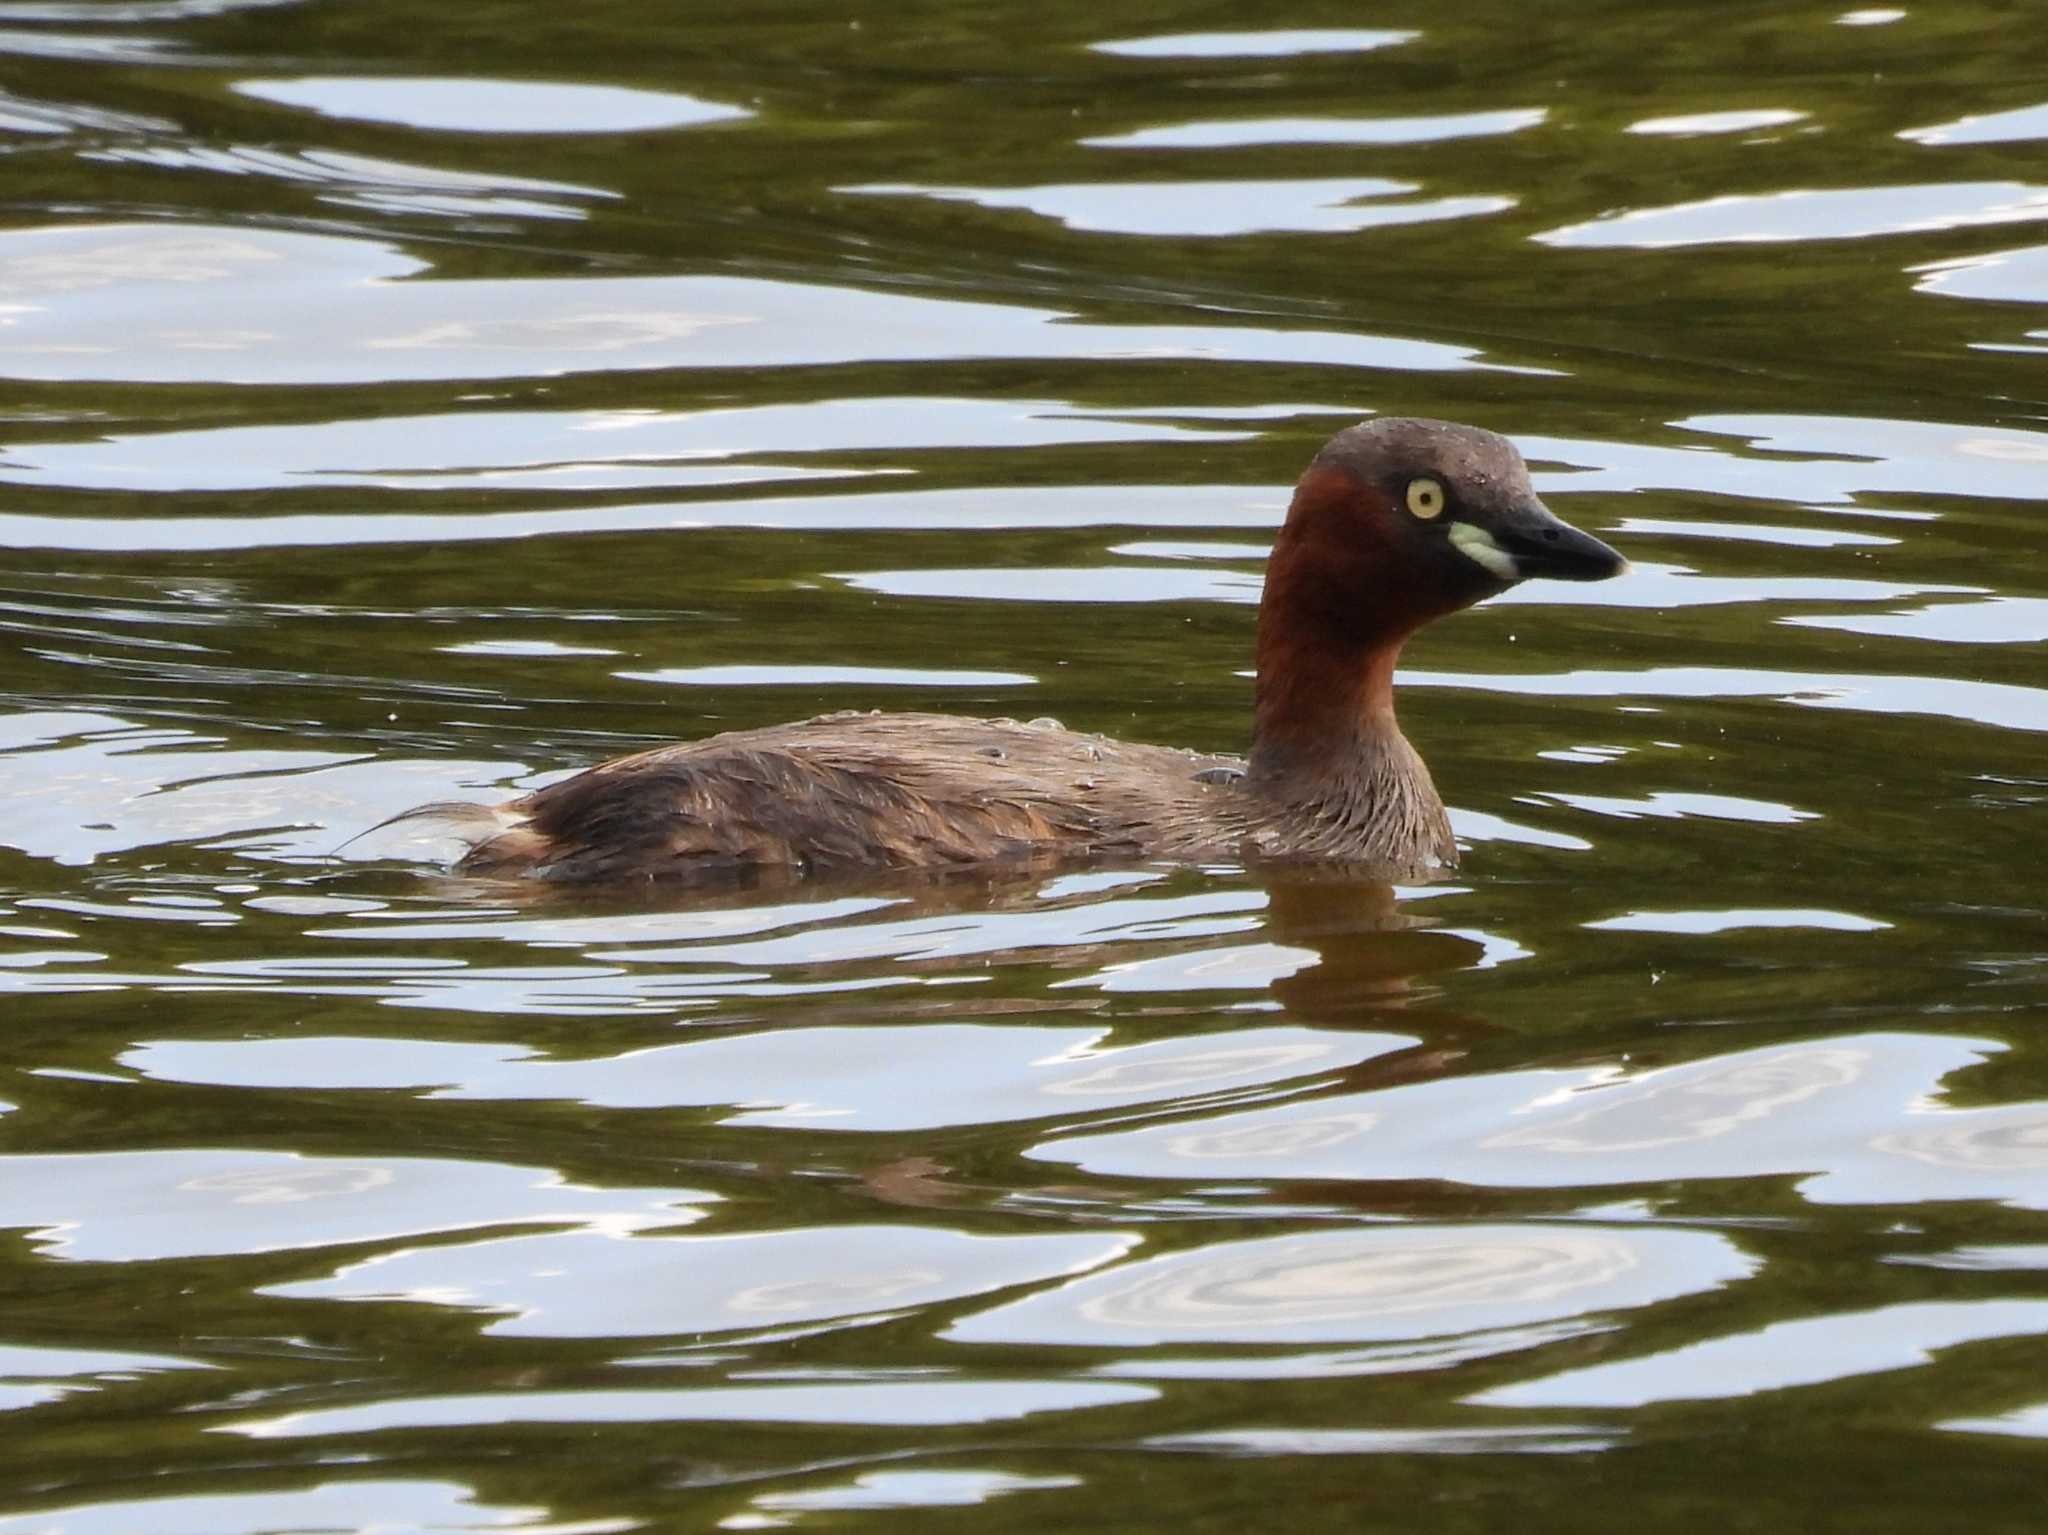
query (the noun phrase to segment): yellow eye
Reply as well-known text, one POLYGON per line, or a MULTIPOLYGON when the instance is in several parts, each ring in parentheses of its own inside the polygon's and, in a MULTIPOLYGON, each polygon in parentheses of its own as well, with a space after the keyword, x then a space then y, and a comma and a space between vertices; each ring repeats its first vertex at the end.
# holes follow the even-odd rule
POLYGON ((1434 519, 1442 513, 1446 504, 1446 494, 1440 482, 1432 478, 1422 477, 1409 482, 1406 492, 1407 509, 1417 518, 1425 520, 1434 519))

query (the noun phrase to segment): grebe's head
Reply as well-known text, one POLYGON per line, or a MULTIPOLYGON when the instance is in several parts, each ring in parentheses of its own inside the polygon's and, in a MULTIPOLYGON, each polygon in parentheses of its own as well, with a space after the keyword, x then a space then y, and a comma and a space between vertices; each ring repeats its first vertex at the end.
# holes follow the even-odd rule
POLYGON ((1505 437, 1470 426, 1417 418, 1380 418, 1346 429, 1327 442, 1303 476, 1275 552, 1275 575, 1292 575, 1293 601, 1322 608, 1321 621, 1394 639, 1430 621, 1534 577, 1587 581, 1605 579, 1625 571, 1628 563, 1607 544, 1559 520, 1537 497, 1520 454, 1505 437))

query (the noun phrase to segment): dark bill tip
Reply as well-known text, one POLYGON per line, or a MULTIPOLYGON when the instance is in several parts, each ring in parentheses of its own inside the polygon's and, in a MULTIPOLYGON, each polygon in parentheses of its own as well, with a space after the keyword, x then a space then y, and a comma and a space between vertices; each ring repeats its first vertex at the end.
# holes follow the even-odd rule
POLYGON ((1497 543, 1513 558, 1520 579, 1543 578, 1577 581, 1601 581, 1628 571, 1629 562, 1607 543, 1566 523, 1538 503, 1525 508, 1493 530, 1497 543))

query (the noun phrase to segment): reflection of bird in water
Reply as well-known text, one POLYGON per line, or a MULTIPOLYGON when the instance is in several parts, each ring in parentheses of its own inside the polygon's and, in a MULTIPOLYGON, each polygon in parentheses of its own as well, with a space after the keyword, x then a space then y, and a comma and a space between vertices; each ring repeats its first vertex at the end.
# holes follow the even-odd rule
POLYGON ((1404 1028, 1416 1028, 1412 1007, 1424 997, 1423 978, 1468 968, 1484 956, 1484 945, 1467 936, 1438 930, 1426 910, 1403 909, 1392 886, 1308 870, 1277 869, 1266 872, 1267 928, 1274 941, 1314 951, 1317 961, 1274 982, 1273 993, 1297 1019, 1340 1026, 1361 1021, 1361 1015, 1391 1007, 1404 1007, 1404 1028))
MULTIPOLYGON (((1304 1070, 1320 1092, 1358 1092, 1436 1077, 1448 1071, 1483 1024, 1441 1005, 1433 980, 1470 966, 1486 953, 1480 941, 1438 928, 1431 906, 1346 866, 1264 863, 1242 874, 1151 867, 1060 878, 1029 864, 987 864, 954 870, 828 871, 800 881, 782 870, 743 885, 579 885, 446 881, 443 893, 515 909, 558 941, 644 938, 644 924, 664 911, 708 919, 701 940, 661 952, 665 963, 760 966, 733 949, 761 939, 775 943, 774 984, 692 1017, 693 1033, 755 1032, 766 1026, 874 1026, 893 1038, 919 1025, 1024 1024, 1098 1024, 1108 1070, 1155 1069, 1114 1064, 1122 1050, 1161 1041, 1214 1042, 1229 1057, 1248 1024, 1390 1036, 1364 1056, 1278 1070, 1268 1083, 1242 1079, 1232 1091, 1282 1089, 1304 1070), (1119 990, 1113 978, 1152 967, 1159 983, 1119 990), (915 988, 916 980, 993 979, 992 986, 915 988), (1245 1013, 1263 997, 1280 1006, 1274 1014, 1245 1013)), ((885 1204, 917 1208, 978 1208, 1000 1201, 1045 1198, 1122 1217, 1135 1198, 1128 1182, 961 1180, 950 1158, 900 1147, 870 1163, 862 1138, 805 1142, 788 1168, 757 1167, 760 1176, 781 1176, 797 1166, 885 1204)), ((1218 1105, 1215 1071, 1158 1077, 1156 1097, 1120 1099, 1112 1112, 1120 1122, 1218 1105)), ((1061 1134, 1084 1130, 1097 1118, 1083 1096, 1057 1100, 1061 1134)), ((1046 1120, 1018 1119, 1026 1144, 1048 1133, 1046 1120)), ((1307 1204, 1330 1203, 1326 1190, 1302 1192, 1307 1204)), ((944 1090, 905 1081, 908 1095, 944 1090)), ((978 1125, 977 1142, 1000 1130, 978 1125)))
POLYGON ((1363 1091, 1442 1076, 1465 1055, 1467 1041, 1492 1029, 1475 1017, 1440 1005, 1428 980, 1471 967, 1485 955, 1484 945, 1466 935, 1439 930, 1430 914, 1403 907, 1393 886, 1308 870, 1293 870, 1268 880, 1267 928, 1276 941, 1315 952, 1317 961, 1273 982, 1272 993, 1292 1019, 1327 1028, 1375 1028, 1416 1036, 1414 1046, 1371 1057, 1334 1075, 1346 1091, 1363 1091))
MULTIPOLYGON (((1361 1092, 1439 1077, 1464 1058, 1466 1041, 1489 1030, 1479 1020, 1436 1004, 1428 979, 1467 968, 1484 955, 1484 945, 1464 935, 1436 929, 1429 915, 1404 908, 1392 886, 1336 874, 1293 871, 1281 878, 1269 870, 1261 878, 1267 894, 1262 935, 1272 946, 1303 951, 1306 962, 1268 982, 1268 991, 1291 1021, 1321 1029, 1382 1031, 1415 1037, 1415 1043, 1314 1073, 1328 1091, 1361 1092)), ((954 1180, 951 1168, 922 1153, 885 1161, 857 1174, 862 1193, 884 1202, 918 1207, 973 1206, 1021 1194, 1015 1184, 993 1186, 954 1180)), ((1213 990, 1188 993, 1147 993, 1142 1014, 1119 1013, 1116 1043, 1125 1044, 1163 1035, 1185 1039, 1191 1021, 1214 1030, 1219 1012, 1213 990)), ((1125 1212, 1134 1200, 1130 1184, 1063 1180, 1031 1189, 1029 1196, 1125 1212)), ((1029 954, 1034 962, 1064 969, 1078 963, 1129 962, 1133 945, 1129 940, 1029 954)), ((1196 956, 1215 945, 1211 938, 1146 945, 1148 958, 1163 950, 1196 956)), ((1170 1094, 1138 1110, 1120 1108, 1119 1119, 1176 1110, 1182 1103, 1170 1094)), ((1329 1203, 1331 1190, 1302 1190, 1305 1204, 1329 1203)), ((1443 1190, 1416 1190, 1420 1207, 1442 1197, 1443 1190)), ((997 1003, 997 1011, 1017 1013, 1019 999, 997 1003)), ((1083 1010, 1098 1013, 1100 998, 1090 997, 1083 1010)), ((1188 1095, 1202 1099, 1207 1089, 1197 1082, 1188 1095)), ((1062 1127, 1063 1133, 1086 1128, 1076 1121, 1062 1127)), ((1039 1011, 1034 997, 1021 1010, 1039 1011)))
MULTIPOLYGON (((444 898, 575 924, 572 930, 602 942, 611 918, 627 940, 632 920, 662 912, 759 914, 741 928, 713 925, 704 934, 706 962, 736 933, 817 931, 816 957, 778 960, 781 975, 822 983, 874 973, 931 978, 1023 965, 1056 978, 1216 949, 1222 923, 1234 941, 1254 927, 1276 949, 1302 951, 1297 962, 1268 954, 1253 971, 1292 1018, 1315 1025, 1431 1032, 1427 978, 1469 967, 1485 954, 1482 943, 1438 928, 1424 903, 1402 903, 1394 887, 1343 868, 1263 865, 1241 874, 1150 869, 1128 871, 1126 884, 1067 888, 1033 866, 983 865, 961 870, 850 872, 720 887, 503 885, 452 879, 435 882, 444 898), (1186 904, 1212 893, 1244 896, 1198 910, 1186 904), (1264 902, 1245 888, 1263 886, 1264 902)), ((1102 996, 1094 991, 1008 993, 996 998, 952 990, 924 1002, 893 993, 884 1001, 862 992, 807 991, 801 1002, 804 1023, 843 1023, 926 1012, 951 1019, 1101 1012, 1102 996)), ((1161 1021, 1213 1015, 1217 993, 1212 983, 1148 993, 1143 1034, 1167 1033, 1161 1021)))
POLYGON ((1147 860, 1344 862, 1414 879, 1456 863, 1450 824, 1424 763, 1395 723, 1392 674, 1404 641, 1422 626, 1534 576, 1598 581, 1626 568, 1607 545, 1559 521, 1539 502, 1514 446, 1492 433, 1438 421, 1384 418, 1339 432, 1304 472, 1268 564, 1258 624, 1255 712, 1249 758, 1240 760, 1080 734, 1045 720, 1031 723, 906 714, 842 714, 655 749, 600 765, 502 806, 432 805, 407 814, 447 825, 468 844, 459 872, 577 882, 703 881, 778 872, 1147 860))

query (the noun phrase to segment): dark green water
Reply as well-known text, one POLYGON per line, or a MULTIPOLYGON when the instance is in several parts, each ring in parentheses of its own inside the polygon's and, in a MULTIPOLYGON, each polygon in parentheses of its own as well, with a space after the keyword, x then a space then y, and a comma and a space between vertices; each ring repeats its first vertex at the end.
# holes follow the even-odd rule
POLYGON ((686 6, 140 1, 0 4, 0 1515, 3 1535, 499 1530, 2034 1529, 2048 1445, 2048 962, 2043 875, 2048 119, 2037 7, 1616 4, 1236 8, 1167 3, 686 6), (857 705, 1004 713, 1221 751, 1243 747, 1259 559, 1299 467, 1331 431, 1371 411, 1457 417, 1513 434, 1552 504, 1632 557, 1623 581, 1517 593, 1428 631, 1407 654, 1403 710, 1468 844, 1458 880, 1403 892, 1159 867, 992 887, 834 886, 793 901, 528 898, 429 879, 423 849, 341 841, 420 800, 493 797, 632 745, 857 705))

